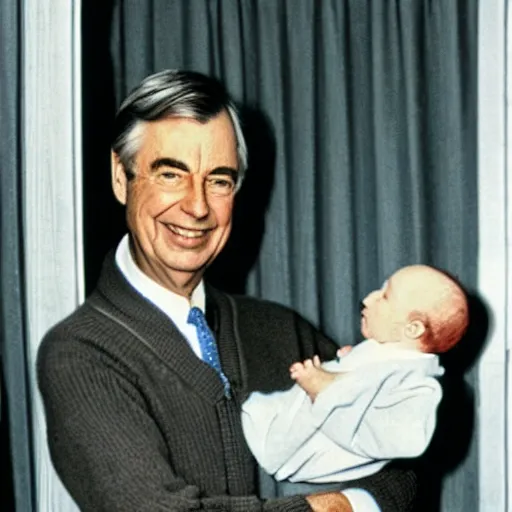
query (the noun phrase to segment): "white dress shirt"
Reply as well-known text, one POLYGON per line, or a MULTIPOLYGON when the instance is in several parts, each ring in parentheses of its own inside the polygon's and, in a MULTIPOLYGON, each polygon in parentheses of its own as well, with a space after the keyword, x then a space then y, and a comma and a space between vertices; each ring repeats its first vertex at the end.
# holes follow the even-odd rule
MULTIPOLYGON (((189 343, 194 353, 201 359, 201 352, 196 327, 186 322, 191 307, 198 307, 205 313, 205 293, 204 284, 202 280, 192 293, 190 300, 167 289, 157 283, 140 270, 134 260, 129 247, 129 237, 127 233, 120 242, 116 250, 115 259, 121 272, 127 280, 139 293, 165 313, 177 327, 189 343)), ((381 512, 373 497, 367 492, 361 489, 347 489, 342 492, 349 500, 354 512, 381 512)))

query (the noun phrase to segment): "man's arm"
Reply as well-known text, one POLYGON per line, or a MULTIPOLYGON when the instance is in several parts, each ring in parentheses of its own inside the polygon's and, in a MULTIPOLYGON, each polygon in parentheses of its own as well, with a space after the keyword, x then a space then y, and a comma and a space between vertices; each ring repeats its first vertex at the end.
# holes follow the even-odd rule
POLYGON ((416 473, 409 468, 402 466, 400 462, 387 466, 382 470, 375 474, 360 480, 352 480, 350 489, 361 489, 369 493, 378 505, 376 509, 372 503, 361 508, 353 508, 351 503, 343 493, 327 493, 308 495, 306 499, 314 512, 395 512, 399 511, 411 512, 414 506, 418 485, 416 473))
MULTIPOLYGON (((411 469, 404 461, 393 462, 386 466, 380 471, 368 477, 350 482, 352 488, 356 488, 365 490, 374 498, 378 505, 381 512, 412 512, 415 503, 418 486, 418 481, 416 472, 411 469)), ((356 508, 353 512, 360 512, 356 508)))

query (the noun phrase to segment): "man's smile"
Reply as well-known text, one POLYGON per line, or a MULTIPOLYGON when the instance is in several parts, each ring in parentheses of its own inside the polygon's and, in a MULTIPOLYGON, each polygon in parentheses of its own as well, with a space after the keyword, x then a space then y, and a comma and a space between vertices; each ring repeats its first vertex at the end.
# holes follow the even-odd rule
POLYGON ((171 224, 164 224, 171 232, 182 237, 192 239, 200 238, 205 236, 212 228, 204 229, 193 229, 185 228, 171 224))

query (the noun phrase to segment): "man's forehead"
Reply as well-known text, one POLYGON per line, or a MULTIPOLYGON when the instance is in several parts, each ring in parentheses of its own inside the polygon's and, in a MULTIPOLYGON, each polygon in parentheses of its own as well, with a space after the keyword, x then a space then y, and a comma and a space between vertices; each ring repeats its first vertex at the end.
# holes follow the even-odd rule
POLYGON ((144 123, 138 155, 145 158, 152 158, 167 156, 180 160, 197 159, 203 159, 216 160, 215 164, 237 167, 238 160, 236 138, 230 117, 227 113, 222 113, 204 123, 191 118, 179 117, 172 117, 144 123))

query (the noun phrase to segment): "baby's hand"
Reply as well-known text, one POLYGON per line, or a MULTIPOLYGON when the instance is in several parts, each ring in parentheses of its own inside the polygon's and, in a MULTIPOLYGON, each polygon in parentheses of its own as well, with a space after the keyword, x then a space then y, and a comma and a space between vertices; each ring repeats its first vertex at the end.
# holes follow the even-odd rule
POLYGON ((296 381, 297 375, 301 373, 300 372, 304 370, 304 364, 301 362, 297 362, 293 364, 292 364, 289 370, 290 372, 290 377, 296 381))
POLYGON ((342 358, 342 357, 346 355, 351 351, 353 347, 351 345, 347 345, 342 347, 337 350, 336 355, 338 360, 342 358))
POLYGON ((298 376, 302 374, 306 369, 313 366, 317 368, 321 368, 321 363, 320 359, 318 355, 314 355, 312 359, 307 359, 303 362, 297 362, 291 365, 290 370, 289 368, 291 378, 296 380, 298 376))
POLYGON ((335 379, 337 374, 331 373, 324 370, 321 365, 320 359, 317 354, 311 359, 306 359, 303 363, 299 362, 293 364, 290 368, 290 376, 308 395, 313 403, 314 402, 318 394, 330 384, 335 379))

